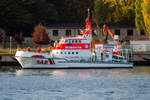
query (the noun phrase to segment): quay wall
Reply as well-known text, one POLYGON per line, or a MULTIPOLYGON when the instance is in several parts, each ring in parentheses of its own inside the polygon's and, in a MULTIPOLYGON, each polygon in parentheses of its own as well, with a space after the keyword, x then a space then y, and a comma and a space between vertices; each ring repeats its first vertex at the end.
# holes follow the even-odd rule
POLYGON ((0 66, 20 66, 20 65, 14 57, 15 57, 15 54, 0 54, 0 66))

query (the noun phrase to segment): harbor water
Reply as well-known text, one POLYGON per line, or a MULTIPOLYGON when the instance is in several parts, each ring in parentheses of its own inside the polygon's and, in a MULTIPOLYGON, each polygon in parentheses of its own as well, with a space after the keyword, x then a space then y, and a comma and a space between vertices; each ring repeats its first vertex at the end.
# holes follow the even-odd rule
POLYGON ((150 67, 135 67, 132 69, 79 69, 68 69, 63 70, 63 69, 59 70, 51 69, 39 70, 41 69, 35 70, 24 70, 18 69, 4 70, 0 70, 0 100, 149 100, 150 96, 150 67))

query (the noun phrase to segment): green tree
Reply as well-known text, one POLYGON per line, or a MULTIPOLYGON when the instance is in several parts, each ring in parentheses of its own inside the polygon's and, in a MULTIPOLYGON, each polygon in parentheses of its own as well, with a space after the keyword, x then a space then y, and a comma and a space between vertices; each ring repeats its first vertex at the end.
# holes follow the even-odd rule
POLYGON ((4 28, 7 32, 8 33, 12 33, 8 35, 13 35, 13 33, 17 33, 21 32, 28 33, 29 29, 31 30, 34 27, 30 27, 36 25, 37 23, 41 23, 45 24, 52 23, 58 20, 58 16, 55 5, 50 3, 49 4, 47 0, 0 0, 0 23, 0 27, 4 28))
POLYGON ((65 10, 64 14, 65 16, 64 17, 64 21, 67 22, 72 22, 76 23, 79 22, 77 23, 83 22, 84 22, 84 21, 87 16, 87 10, 88 8, 93 9, 92 5, 93 7, 93 0, 64 0, 64 12, 65 10))
POLYGON ((1 22, 0 26, 4 28, 5 29, 11 29, 15 31, 17 30, 21 30, 23 26, 23 16, 25 11, 26 10, 22 9, 21 5, 18 4, 18 2, 16 2, 13 0, 0 0, 0 13, 1 11, 0 16, 0 22, 1 22))
POLYGON ((0 44, 2 42, 3 38, 3 33, 0 29, 0 44))
POLYGON ((35 5, 35 6, 34 10, 33 15, 36 21, 36 23, 40 23, 44 24, 53 23, 58 20, 58 13, 56 9, 55 5, 54 5, 50 3, 49 4, 47 0, 36 0, 35 5))
POLYGON ((142 6, 141 6, 143 2, 143 0, 136 0, 135 5, 135 23, 137 31, 141 32, 139 31, 144 30, 145 30, 144 20, 143 17, 142 10, 142 6))
POLYGON ((144 2, 142 4, 142 12, 144 20, 144 22, 146 29, 147 32, 146 32, 149 37, 150 35, 150 5, 149 7, 150 3, 150 0, 144 0, 144 2))
POLYGON ((94 7, 95 17, 96 19, 105 21, 106 22, 113 23, 117 23, 121 22, 131 24, 129 23, 134 23, 135 14, 134 11, 135 13, 134 8, 134 1, 136 0, 95 0, 95 9, 94 7))
POLYGON ((110 19, 109 15, 112 13, 109 13, 110 11, 109 7, 108 9, 108 4, 106 4, 105 5, 104 0, 95 0, 94 3, 95 7, 94 5, 94 15, 93 15, 96 21, 100 23, 105 23, 110 22, 110 21, 109 17, 110 19))

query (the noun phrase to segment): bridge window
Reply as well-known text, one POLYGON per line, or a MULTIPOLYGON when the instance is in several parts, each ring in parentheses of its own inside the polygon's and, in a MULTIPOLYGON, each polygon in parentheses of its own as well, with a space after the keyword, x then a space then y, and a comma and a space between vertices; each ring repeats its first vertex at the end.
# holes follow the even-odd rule
POLYGON ((72 40, 72 44, 73 43, 76 41, 72 40))
POLYGON ((81 43, 81 40, 79 40, 79 43, 81 43))
POLYGON ((53 36, 58 36, 58 30, 53 30, 53 36))
POLYGON ((75 40, 75 44, 76 43, 79 41, 75 40))

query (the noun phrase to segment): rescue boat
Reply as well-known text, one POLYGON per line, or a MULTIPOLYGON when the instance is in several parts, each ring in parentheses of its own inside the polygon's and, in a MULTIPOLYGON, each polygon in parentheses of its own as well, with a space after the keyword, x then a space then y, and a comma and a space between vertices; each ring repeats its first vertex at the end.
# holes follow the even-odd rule
POLYGON ((97 49, 93 49, 92 46, 92 32, 93 34, 92 22, 90 18, 88 13, 88 17, 86 20, 86 26, 85 31, 81 33, 83 35, 75 37, 61 38, 57 44, 55 41, 55 44, 52 50, 49 54, 45 53, 41 53, 24 51, 17 51, 15 55, 15 57, 22 67, 23 68, 54 68, 58 69, 67 68, 94 68, 131 68, 133 67, 133 63, 129 61, 129 59, 128 54, 113 53, 115 52, 113 49, 105 51, 106 50, 97 49))

